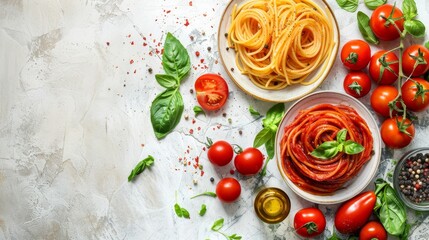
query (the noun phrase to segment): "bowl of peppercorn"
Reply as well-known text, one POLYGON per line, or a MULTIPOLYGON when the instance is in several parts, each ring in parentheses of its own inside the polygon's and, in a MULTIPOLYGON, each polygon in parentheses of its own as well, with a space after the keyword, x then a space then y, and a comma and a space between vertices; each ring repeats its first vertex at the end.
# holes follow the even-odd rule
POLYGON ((417 148, 405 154, 398 163, 395 168, 393 180, 393 185, 401 200, 410 208, 420 211, 429 211, 429 148, 417 148))

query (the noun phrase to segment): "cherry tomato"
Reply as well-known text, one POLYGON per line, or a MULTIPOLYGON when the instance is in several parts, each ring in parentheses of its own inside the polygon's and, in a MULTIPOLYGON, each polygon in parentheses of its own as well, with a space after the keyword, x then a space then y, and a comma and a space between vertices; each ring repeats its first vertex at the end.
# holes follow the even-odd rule
POLYGON ((294 219, 294 226, 296 233, 303 237, 309 238, 314 237, 324 232, 326 225, 326 220, 324 215, 319 209, 315 208, 305 208, 300 210, 295 214, 294 219))
POLYGON ((372 57, 369 66, 369 73, 371 77, 374 81, 380 85, 389 85, 393 83, 398 79, 399 67, 399 61, 397 56, 392 52, 387 53, 384 49, 375 53, 372 57))
POLYGON ((225 80, 221 76, 214 74, 208 73, 210 74, 205 74, 200 76, 195 82, 194 86, 196 91, 198 103, 200 104, 203 109, 208 110, 217 110, 221 108, 225 103, 228 97, 228 86, 225 80))
POLYGON ((403 100, 408 109, 417 112, 423 111, 427 109, 429 105, 429 82, 423 79, 419 78, 413 78, 415 79, 410 79, 405 82, 401 87, 402 97, 403 100))
POLYGON ((410 76, 420 76, 424 74, 425 72, 429 70, 429 51, 425 46, 416 44, 410 46, 404 50, 404 52, 402 56, 402 68, 405 75, 410 76))
POLYGON ((208 150, 207 155, 211 163, 220 166, 224 166, 226 165, 232 160, 234 152, 232 147, 228 142, 221 140, 220 140, 211 145, 208 150))
POLYGON ((388 85, 386 86, 379 86, 375 88, 371 95, 370 102, 373 109, 376 112, 384 117, 390 117, 390 113, 389 102, 393 101, 398 95, 399 94, 397 88, 388 85))
POLYGON ((378 38, 382 40, 389 41, 394 40, 400 37, 400 33, 398 29, 402 32, 404 28, 404 21, 402 11, 392 5, 388 4, 384 4, 376 8, 373 12, 370 19, 370 27, 374 33, 378 38), (386 22, 386 18, 395 19, 394 23, 396 23, 397 29, 392 23, 386 22))
POLYGON ((380 130, 382 139, 386 146, 390 148, 396 149, 405 147, 410 144, 410 143, 414 137, 415 133, 415 129, 413 123, 409 119, 405 119, 404 122, 402 117, 392 117, 394 118, 389 118, 384 121, 381 126, 380 130))
POLYGON ((241 193, 241 186, 240 184, 236 179, 232 178, 223 178, 223 179, 219 181, 216 187, 216 192, 217 196, 221 201, 226 202, 233 202, 238 199, 241 193))
POLYGON ((372 191, 368 191, 360 194, 349 200, 339 207, 336 213, 334 222, 337 230, 341 233, 345 234, 349 234, 357 232, 361 227, 365 225, 371 215, 376 202, 376 194, 372 191))
POLYGON ((363 227, 360 231, 359 236, 359 240, 387 240, 387 233, 385 229, 382 224, 376 221, 371 221, 366 224, 363 227))
POLYGON ((343 85, 345 92, 352 96, 356 98, 360 98, 366 95, 371 89, 371 81, 369 77, 366 73, 359 71, 357 72, 351 72, 347 74, 344 80, 343 85))
POLYGON ((236 168, 239 173, 243 175, 253 175, 259 172, 263 165, 264 156, 263 155, 259 149, 251 147, 246 149, 240 153, 235 157, 234 162, 236 168))
POLYGON ((365 41, 359 40, 351 40, 344 45, 341 51, 341 60, 345 67, 351 70, 360 70, 366 67, 369 62, 371 58, 371 50, 369 45, 365 41))

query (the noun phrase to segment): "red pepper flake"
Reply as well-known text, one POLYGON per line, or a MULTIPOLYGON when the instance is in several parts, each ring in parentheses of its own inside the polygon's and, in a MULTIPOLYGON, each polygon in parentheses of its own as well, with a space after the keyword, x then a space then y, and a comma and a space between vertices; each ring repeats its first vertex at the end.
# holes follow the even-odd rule
POLYGON ((164 12, 168 13, 167 14, 171 12, 171 10, 168 10, 164 12))
POLYGON ((219 125, 218 123, 217 128, 220 129, 221 127, 220 123, 219 125))
POLYGON ((192 124, 195 124, 196 120, 194 119, 192 119, 192 124))
POLYGON ((129 44, 134 45, 134 41, 130 41, 132 42, 129 44))
POLYGON ((134 60, 132 58, 130 61, 130 64, 133 64, 134 62, 134 60))
POLYGON ((189 134, 193 134, 193 129, 190 129, 189 132, 189 134))
POLYGON ((234 169, 231 169, 230 172, 231 176, 232 175, 235 173, 234 169))
POLYGON ((206 151, 206 147, 203 147, 202 150, 205 151, 206 151))
POLYGON ((204 175, 204 171, 201 171, 200 175, 203 176, 204 175))
POLYGON ((195 52, 196 57, 199 57, 200 56, 200 52, 198 51, 195 52))
POLYGON ((146 144, 141 144, 141 147, 144 147, 145 145, 146 144))
POLYGON ((204 59, 200 59, 200 62, 203 63, 204 63, 204 59))
POLYGON ((189 6, 192 6, 193 4, 191 0, 189 3, 189 6))
POLYGON ((195 162, 198 163, 199 163, 199 157, 197 155, 195 158, 195 162))
POLYGON ((131 36, 131 34, 130 34, 126 37, 130 38, 131 36))
POLYGON ((146 41, 146 37, 143 37, 143 40, 146 41))
POLYGON ((106 45, 109 46, 110 44, 110 42, 106 42, 106 45))
POLYGON ((136 74, 136 68, 134 71, 134 74, 136 74))
POLYGON ((198 127, 197 130, 200 131, 201 129, 201 127, 198 127))
POLYGON ((184 25, 186 26, 189 26, 189 22, 187 18, 184 25))
POLYGON ((147 46, 147 43, 143 43, 143 46, 147 46))
POLYGON ((191 164, 190 160, 188 163, 188 166, 192 165, 191 164))

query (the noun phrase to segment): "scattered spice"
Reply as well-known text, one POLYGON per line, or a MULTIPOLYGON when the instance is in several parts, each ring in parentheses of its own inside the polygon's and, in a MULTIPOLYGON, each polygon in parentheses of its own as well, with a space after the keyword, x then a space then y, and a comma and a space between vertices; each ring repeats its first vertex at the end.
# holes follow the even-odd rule
POLYGON ((200 56, 200 52, 198 51, 195 52, 196 57, 199 57, 200 56))
POLYGON ((187 18, 185 21, 184 27, 185 26, 189 26, 189 22, 187 18))
POLYGON ((110 44, 110 42, 106 42, 106 45, 109 46, 110 44))
POLYGON ((239 130, 239 135, 242 135, 243 131, 242 133, 242 130, 239 130))
POLYGON ((398 182, 402 193, 409 199, 413 202, 418 203, 424 202, 429 200, 429 153, 423 154, 418 152, 418 154, 407 159, 401 169, 400 173, 398 177, 398 182))
POLYGON ((210 182, 214 182, 214 178, 212 176, 210 179, 210 182))
POLYGON ((234 68, 231 68, 231 71, 234 71, 234 68))
POLYGON ((229 47, 226 47, 226 51, 229 51, 229 47))
POLYGON ((150 67, 148 70, 149 73, 152 73, 153 71, 152 67, 151 69, 150 67))
POLYGON ((225 117, 228 115, 224 112, 223 114, 222 112, 222 116, 225 117))
POLYGON ((235 172, 235 170, 233 169, 232 170, 231 168, 230 173, 232 176, 235 172))
POLYGON ((211 47, 209 47, 211 46, 207 47, 207 51, 211 52, 209 51, 211 51, 211 47))
POLYGON ((133 64, 134 62, 134 60, 132 58, 130 61, 130 64, 133 64))
POLYGON ((194 92, 194 90, 192 89, 190 89, 190 93, 193 94, 194 92))
POLYGON ((227 37, 228 37, 228 33, 225 33, 224 36, 227 37))

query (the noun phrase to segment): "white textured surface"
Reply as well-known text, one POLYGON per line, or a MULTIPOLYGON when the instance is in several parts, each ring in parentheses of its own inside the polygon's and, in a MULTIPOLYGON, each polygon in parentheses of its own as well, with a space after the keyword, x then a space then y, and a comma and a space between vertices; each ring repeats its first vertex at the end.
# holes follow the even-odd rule
MULTIPOLYGON (((261 127, 260 119, 255 119, 247 112, 250 104, 263 113, 273 104, 259 101, 244 94, 230 81, 230 98, 222 110, 195 118, 192 109, 196 102, 194 95, 189 92, 196 77, 205 72, 218 72, 226 76, 217 53, 217 27, 227 0, 215 1, 194 0, 191 7, 188 1, 165 1, 108 0, 88 1, 48 0, 42 1, 0 0, 0 239, 223 239, 222 235, 209 231, 213 221, 221 217, 225 218, 224 232, 241 234, 245 239, 294 239, 289 227, 290 217, 278 225, 267 225, 257 219, 253 210, 253 198, 261 185, 282 187, 290 194, 294 210, 310 204, 292 194, 281 178, 274 161, 270 163, 268 176, 263 179, 238 177, 243 187, 241 199, 233 204, 222 204, 218 200, 201 197, 190 201, 189 197, 204 191, 214 191, 215 185, 208 180, 213 176, 217 182, 223 176, 230 176, 231 166, 216 169, 208 163, 203 149, 205 138, 225 139, 243 146, 250 146, 256 133, 261 127), (160 91, 153 74, 161 72, 159 51, 167 32, 172 32, 188 48, 194 68, 181 87, 185 103, 185 115, 190 115, 189 120, 182 119, 176 130, 160 142, 155 139, 150 123, 149 104, 160 91), (127 183, 127 176, 136 163, 151 153, 156 159, 154 167, 140 175, 134 183, 127 183), (177 201, 191 212, 191 220, 180 219, 175 216, 172 205, 177 201), (204 176, 190 165, 185 167, 179 159, 184 158, 193 163, 198 155, 204 168, 204 176), (204 218, 196 215, 203 202, 209 208, 204 218), (195 55, 195 51, 202 53, 198 59, 195 55), (152 68, 154 73, 148 74, 148 68, 152 68), (190 26, 184 26, 187 19, 190 26)), ((419 115, 415 141, 407 149, 393 151, 384 149, 379 176, 385 176, 391 169, 391 159, 398 159, 403 152, 413 148, 429 145, 429 119, 427 111, 419 115)), ((338 8, 335 1, 328 0, 339 22, 342 43, 359 37, 355 16, 338 8)), ((337 59, 333 70, 321 88, 342 91, 342 80, 346 73, 337 59)), ((424 214, 415 216, 410 212, 415 222, 411 239, 428 239, 429 222, 424 214)), ((420 18, 429 28, 429 2, 416 0, 419 7, 420 18)), ((331 222, 336 206, 321 206, 331 222)), ((369 13, 361 1, 359 10, 369 13)), ((368 107, 369 96, 361 100, 368 107)), ((325 236, 333 229, 330 222, 325 236)), ((407 42, 424 42, 410 38, 407 42)))

